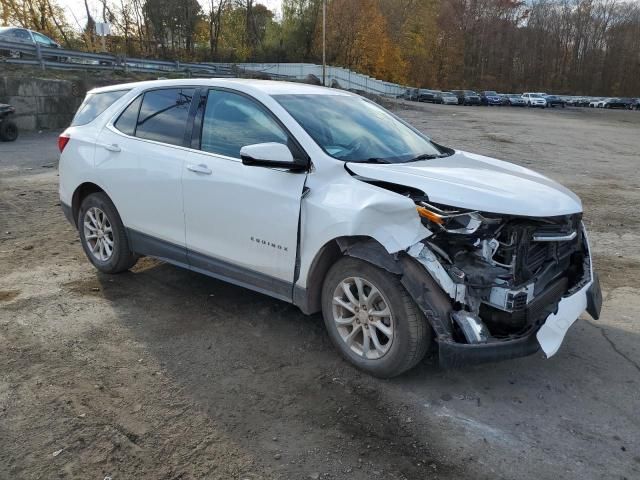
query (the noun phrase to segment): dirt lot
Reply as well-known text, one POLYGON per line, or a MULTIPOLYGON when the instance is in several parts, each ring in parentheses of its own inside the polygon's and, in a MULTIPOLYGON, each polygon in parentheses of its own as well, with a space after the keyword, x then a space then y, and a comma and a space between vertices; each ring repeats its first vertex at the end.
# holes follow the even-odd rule
POLYGON ((217 478, 222 479, 383 479, 624 479, 640 478, 640 300, 640 214, 640 113, 574 109, 538 110, 398 104, 396 111, 441 143, 505 159, 540 170, 581 194, 606 298, 601 321, 584 318, 571 329, 559 354, 546 361, 540 355, 504 363, 443 372, 430 358, 409 374, 390 381, 375 380, 354 370, 334 353, 318 316, 307 317, 285 303, 151 260, 141 261, 133 272, 112 277, 98 274, 85 259, 76 233, 63 218, 57 200, 55 133, 25 135, 14 144, 0 144, 0 478, 163 479, 217 478))

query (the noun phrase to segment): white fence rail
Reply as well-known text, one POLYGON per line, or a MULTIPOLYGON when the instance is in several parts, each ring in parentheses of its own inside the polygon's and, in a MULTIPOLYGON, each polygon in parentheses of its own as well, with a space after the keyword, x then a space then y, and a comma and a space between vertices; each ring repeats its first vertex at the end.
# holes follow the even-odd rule
MULTIPOLYGON (((339 67, 326 66, 326 85, 331 87, 335 80, 341 88, 352 90, 359 90, 379 95, 396 97, 404 94, 409 87, 393 83, 380 80, 339 67)), ((247 71, 282 77, 293 78, 304 81, 311 74, 322 81, 322 66, 317 64, 303 63, 238 63, 238 67, 247 71)))
MULTIPOLYGON (((72 50, 45 47, 35 44, 0 40, 0 55, 5 57, 0 62, 21 65, 38 66, 43 69, 51 68, 73 70, 120 70, 136 72, 155 72, 159 73, 180 72, 189 76, 210 77, 232 77, 244 74, 267 76, 277 79, 290 80, 305 80, 311 75, 322 81, 322 65, 306 63, 239 63, 235 64, 223 63, 188 63, 148 59, 129 58, 121 55, 97 54, 72 50)), ((384 96, 396 97, 404 94, 408 87, 380 80, 339 67, 327 66, 326 71, 326 85, 384 96)))

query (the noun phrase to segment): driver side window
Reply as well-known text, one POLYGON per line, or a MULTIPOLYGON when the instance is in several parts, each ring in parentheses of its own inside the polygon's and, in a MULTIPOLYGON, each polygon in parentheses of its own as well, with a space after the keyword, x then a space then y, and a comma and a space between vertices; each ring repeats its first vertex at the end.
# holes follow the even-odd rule
POLYGON ((261 143, 271 142, 288 144, 288 135, 278 123, 258 104, 242 95, 227 91, 219 90, 209 90, 202 124, 201 143, 201 150, 240 159, 240 150, 243 146, 261 143))

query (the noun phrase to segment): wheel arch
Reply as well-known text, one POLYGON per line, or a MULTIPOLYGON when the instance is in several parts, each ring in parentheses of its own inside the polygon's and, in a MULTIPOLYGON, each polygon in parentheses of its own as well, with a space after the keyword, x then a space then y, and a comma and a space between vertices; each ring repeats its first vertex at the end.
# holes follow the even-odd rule
POLYGON ((390 273, 399 277, 403 286, 425 315, 439 339, 449 338, 451 334, 449 319, 449 313, 452 307, 450 300, 428 271, 413 258, 403 252, 390 254, 379 241, 369 236, 341 236, 333 239, 324 244, 313 259, 307 278, 306 288, 294 286, 294 303, 306 314, 318 313, 321 309, 321 299, 323 283, 328 271, 337 260, 344 256, 351 256, 367 262, 390 273))
POLYGON ((73 222, 77 228, 77 219, 82 201, 89 195, 93 193, 97 193, 101 192, 108 196, 104 189, 98 185, 92 182, 84 182, 77 187, 74 192, 72 196, 72 206, 71 204, 73 222))
MULTIPOLYGON (((381 262, 386 263, 387 269, 393 269, 393 256, 389 254, 380 242, 369 236, 340 236, 327 241, 318 251, 312 261, 306 277, 306 287, 294 286, 294 303, 306 314, 318 313, 321 309, 321 295, 323 282, 329 269, 341 257, 348 255, 367 261, 379 267, 381 262), (375 262, 374 257, 380 260, 375 262)), ((396 266, 395 273, 399 273, 396 266)))

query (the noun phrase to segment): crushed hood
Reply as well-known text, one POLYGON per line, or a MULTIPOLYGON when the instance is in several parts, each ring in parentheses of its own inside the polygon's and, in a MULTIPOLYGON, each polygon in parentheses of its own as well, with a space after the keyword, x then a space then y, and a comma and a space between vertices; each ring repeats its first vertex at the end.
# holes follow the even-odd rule
POLYGON ((437 159, 399 164, 382 164, 348 163, 347 168, 355 174, 363 177, 417 188, 425 193, 431 202, 462 208, 494 213, 523 216, 544 217, 572 214, 582 211, 581 201, 573 192, 550 179, 529 169, 488 157, 457 150, 452 156, 437 159))

